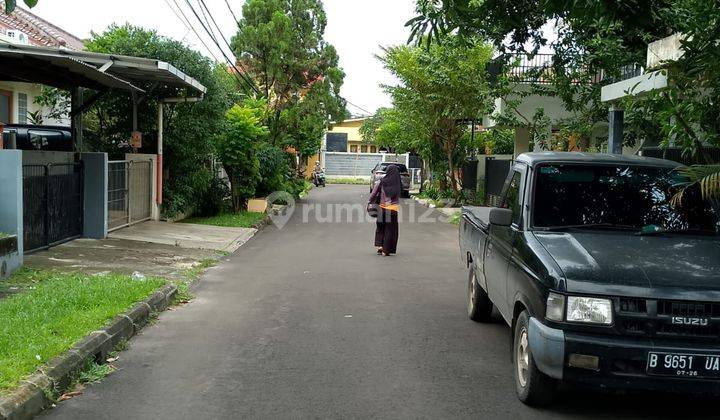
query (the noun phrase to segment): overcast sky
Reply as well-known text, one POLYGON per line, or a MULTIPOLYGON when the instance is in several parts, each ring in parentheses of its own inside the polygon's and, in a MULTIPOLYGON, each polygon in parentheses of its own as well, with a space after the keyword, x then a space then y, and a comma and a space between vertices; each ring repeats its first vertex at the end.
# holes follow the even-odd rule
MULTIPOLYGON (((382 83, 392 83, 393 79, 373 56, 379 52, 378 45, 390 45, 406 42, 409 33, 403 24, 414 15, 414 0, 367 0, 361 1, 339 0, 324 0, 328 23, 325 39, 337 47, 342 66, 347 74, 342 94, 351 103, 372 113, 379 107, 389 105, 390 100, 378 85, 382 83)), ((70 1, 40 0, 32 12, 81 38, 89 37, 91 31, 100 32, 112 23, 120 24, 128 22, 138 26, 155 29, 161 34, 180 40, 210 56, 222 59, 222 55, 205 34, 184 0, 74 0, 70 1), (184 12, 210 49, 205 48, 187 24, 181 22, 182 16, 176 5, 181 5, 184 12)), ((225 0, 204 0, 228 41, 236 31, 235 23, 225 0)), ((227 0, 233 11, 239 17, 244 0, 227 0)), ((355 106, 347 105, 352 114, 364 113, 355 106)), ((198 0, 191 0, 194 5, 198 0)))

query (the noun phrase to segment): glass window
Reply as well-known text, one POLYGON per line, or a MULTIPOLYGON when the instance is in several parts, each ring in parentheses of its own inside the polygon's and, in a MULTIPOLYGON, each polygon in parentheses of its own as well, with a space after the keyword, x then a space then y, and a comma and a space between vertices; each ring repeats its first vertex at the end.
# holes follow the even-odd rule
POLYGON ((543 166, 538 169, 533 215, 534 225, 538 227, 551 227, 601 225, 611 228, 649 231, 660 230, 690 230, 716 234, 720 228, 718 210, 711 202, 702 199, 701 192, 696 188, 688 189, 681 202, 672 199, 680 190, 677 184, 683 181, 682 176, 672 169, 636 166, 555 164, 543 166))
POLYGON ((361 148, 361 152, 363 153, 367 153, 368 151, 368 146, 366 145, 362 145, 361 148))
POLYGON ((353 153, 357 153, 358 149, 358 146, 356 145, 351 145, 350 148, 350 152, 353 153))
POLYGON ((18 93, 18 119, 17 117, 18 124, 27 124, 28 118, 28 99, 27 94, 23 93, 18 93))
POLYGON ((370 153, 376 153, 377 151, 377 150, 376 146, 370 146, 370 153))
POLYGON ((513 224, 520 224, 522 211, 522 206, 520 192, 520 188, 522 179, 522 175, 519 171, 513 170, 513 176, 506 192, 502 207, 512 209, 513 213, 513 224))
POLYGON ((11 123, 10 119, 11 115, 12 96, 12 92, 4 91, 0 90, 0 123, 7 124, 11 123))

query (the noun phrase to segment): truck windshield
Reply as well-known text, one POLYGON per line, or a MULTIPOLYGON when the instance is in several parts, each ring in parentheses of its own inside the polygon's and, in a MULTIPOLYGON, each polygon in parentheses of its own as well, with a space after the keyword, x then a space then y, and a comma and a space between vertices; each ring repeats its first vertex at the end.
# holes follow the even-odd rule
POLYGON ((673 203, 672 198, 679 190, 677 184, 682 178, 673 170, 656 167, 561 164, 539 166, 536 178, 533 215, 533 226, 547 229, 568 227, 630 230, 635 229, 639 232, 690 232, 704 234, 717 234, 720 229, 717 202, 704 201, 697 188, 688 188, 681 203, 673 203))

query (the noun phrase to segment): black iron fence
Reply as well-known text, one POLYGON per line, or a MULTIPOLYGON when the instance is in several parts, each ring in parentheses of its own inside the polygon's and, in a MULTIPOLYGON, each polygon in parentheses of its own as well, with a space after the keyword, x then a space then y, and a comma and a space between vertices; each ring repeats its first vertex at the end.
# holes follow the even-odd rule
POLYGON ((77 163, 36 165, 23 165, 23 206, 24 228, 24 248, 27 253, 50 247, 81 236, 83 229, 83 199, 84 195, 83 168, 82 162, 77 163))
POLYGON ((513 160, 509 159, 497 159, 493 157, 486 157, 485 168, 485 203, 489 206, 499 206, 502 192, 503 189, 513 164, 513 160))
POLYGON ((602 82, 603 75, 601 71, 593 72, 588 78, 587 73, 587 68, 569 63, 557 63, 555 54, 507 54, 499 57, 492 61, 488 66, 488 71, 492 76, 498 76, 501 72, 505 72, 510 79, 517 83, 540 84, 551 84, 555 78, 560 76, 571 78, 571 82, 575 84, 589 83, 593 84, 602 82))

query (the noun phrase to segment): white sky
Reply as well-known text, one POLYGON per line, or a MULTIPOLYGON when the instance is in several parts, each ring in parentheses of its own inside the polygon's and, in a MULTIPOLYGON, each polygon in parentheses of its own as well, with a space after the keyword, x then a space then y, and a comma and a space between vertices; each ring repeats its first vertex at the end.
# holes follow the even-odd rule
MULTIPOLYGON (((348 101, 372 113, 379 107, 390 105, 390 100, 378 85, 393 83, 394 79, 373 56, 379 52, 379 46, 406 43, 409 33, 403 24, 414 15, 414 0, 325 0, 325 7, 328 17, 328 23, 325 39, 336 47, 340 56, 341 65, 347 74, 342 94, 348 101)), ((101 32, 112 23, 122 24, 128 22, 134 25, 157 30, 160 34, 183 41, 192 47, 222 60, 222 56, 204 32, 183 0, 73 0, 69 1, 41 0, 32 12, 81 38, 88 38, 91 31, 101 32), (183 7, 184 12, 213 51, 209 53, 193 32, 189 30, 171 10, 171 4, 177 13, 176 2, 183 7)), ((237 30, 225 0, 204 0, 228 41, 237 30)), ((236 15, 240 16, 243 0, 227 0, 236 15)), ((359 114, 364 112, 349 104, 348 108, 351 113, 359 114)), ((222 40, 218 40, 230 56, 222 40)), ((190 1, 197 6, 197 0, 190 1)))

